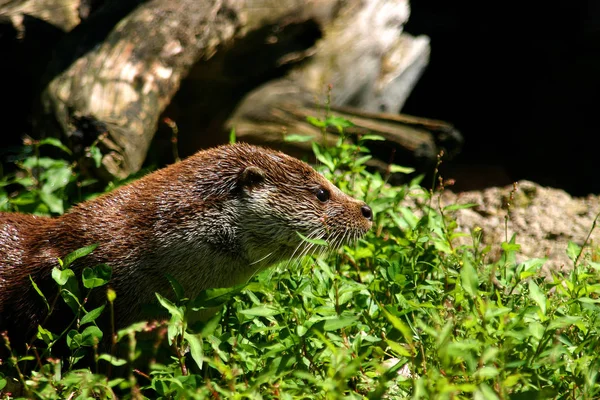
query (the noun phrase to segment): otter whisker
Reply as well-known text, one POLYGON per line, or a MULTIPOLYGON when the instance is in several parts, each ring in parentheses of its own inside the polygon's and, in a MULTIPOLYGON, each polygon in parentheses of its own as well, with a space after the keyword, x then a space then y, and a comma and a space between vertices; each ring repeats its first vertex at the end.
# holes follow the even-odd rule
MULTIPOLYGON (((317 250, 321 249, 325 250, 327 249, 322 246, 318 245, 314 243, 309 243, 309 245, 304 248, 300 255, 301 258, 307 255, 314 255, 317 250)), ((309 237, 311 240, 320 240, 324 238, 325 237, 325 233, 319 230, 315 230, 309 237)))
MULTIPOLYGON (((318 246, 314 243, 308 243, 301 252, 299 258, 303 258, 307 255, 308 255, 312 248, 321 247, 319 246, 318 246)), ((315 235, 315 237, 310 239, 315 239, 318 237, 316 233, 315 235)))
POLYGON ((259 263, 265 260, 270 257, 270 256, 274 254, 274 251, 269 253, 268 254, 260 259, 257 260, 249 264, 250 265, 254 265, 259 263))
MULTIPOLYGON (((299 254, 300 258, 306 255, 306 251, 311 247, 315 246, 315 244, 310 242, 304 241, 302 241, 298 246, 296 250, 302 248, 302 249, 299 254)), ((324 234, 324 233, 319 230, 313 230, 315 231, 309 233, 307 237, 308 240, 318 240, 323 238, 324 234)))

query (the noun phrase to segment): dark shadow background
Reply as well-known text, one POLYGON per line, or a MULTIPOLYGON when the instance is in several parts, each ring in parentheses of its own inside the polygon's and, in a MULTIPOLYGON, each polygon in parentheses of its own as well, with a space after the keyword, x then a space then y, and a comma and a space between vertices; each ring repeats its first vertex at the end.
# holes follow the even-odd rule
POLYGON ((600 129, 600 0, 561 2, 499 1, 495 2, 413 0, 411 16, 405 30, 412 34, 430 35, 432 50, 430 64, 402 111, 406 113, 451 121, 465 136, 465 145, 461 155, 447 165, 450 174, 456 172, 458 182, 467 188, 469 181, 494 184, 499 180, 529 179, 545 185, 563 188, 576 196, 600 192, 598 136, 600 129))

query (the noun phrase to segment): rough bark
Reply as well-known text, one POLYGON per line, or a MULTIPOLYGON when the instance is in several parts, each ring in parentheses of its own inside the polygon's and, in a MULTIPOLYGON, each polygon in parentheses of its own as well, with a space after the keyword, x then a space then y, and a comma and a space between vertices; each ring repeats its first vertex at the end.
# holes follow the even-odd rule
MULTIPOLYGON (((273 26, 264 25, 250 34, 226 54, 218 65, 198 67, 187 84, 198 96, 177 97, 167 114, 178 123, 183 133, 201 125, 201 132, 209 131, 211 135, 197 135, 194 141, 182 136, 187 148, 196 148, 224 142, 230 129, 235 127, 240 140, 277 147, 298 156, 310 153, 308 143, 283 143, 282 132, 309 134, 320 138, 320 131, 306 122, 306 115, 321 116, 326 101, 335 107, 344 107, 344 116, 361 126, 354 128, 355 133, 364 133, 370 128, 389 139, 379 146, 375 154, 383 164, 389 162, 391 153, 395 153, 396 162, 427 168, 434 162, 441 147, 454 152, 459 150, 462 139, 456 130, 447 123, 442 130, 422 122, 415 123, 403 116, 400 122, 393 116, 400 110, 427 63, 429 56, 429 39, 423 36, 415 37, 403 33, 403 24, 408 19, 409 10, 407 1, 372 0, 359 2, 350 0, 339 4, 336 9, 328 8, 320 16, 317 35, 311 28, 310 19, 303 23, 297 15, 295 28, 283 18, 273 26), (271 69, 291 63, 294 67, 285 71, 285 78, 269 80, 240 99, 236 110, 231 110, 232 98, 236 98, 236 80, 247 82, 271 69), (218 96, 203 98, 201 94, 209 82, 227 76, 227 84, 219 82, 223 97, 228 100, 219 101, 218 96), (303 48, 288 45, 312 35, 316 42, 303 48), (220 114, 230 115, 224 129, 218 131, 214 126, 221 127, 220 114), (257 43, 269 43, 267 51, 257 53, 257 43), (283 42, 285 52, 273 48, 283 42), (191 109, 206 111, 194 114, 191 109)), ((342 108, 335 111, 339 115, 342 108)))
POLYGON ((81 22, 79 11, 81 4, 81 0, 0 0, 0 21, 8 19, 19 32, 21 36, 26 35, 26 27, 22 21, 27 17, 33 17, 46 22, 66 32, 71 30, 81 22))
MULTIPOLYGON (((58 62, 50 67, 49 73, 51 77, 42 97, 41 128, 52 134, 58 124, 60 131, 69 135, 81 131, 75 122, 83 117, 99 121, 109 134, 103 142, 105 153, 103 164, 110 175, 122 176, 139 169, 143 161, 157 124, 158 118, 178 89, 182 78, 197 60, 210 58, 221 44, 232 39, 240 27, 239 10, 241 1, 235 0, 224 1, 214 0, 199 1, 193 0, 183 0, 175 2, 167 0, 154 0, 140 4, 112 29, 98 45, 89 48, 91 36, 97 34, 88 28, 96 25, 92 21, 65 41, 57 53, 63 56, 70 49, 73 54, 68 63, 58 62)), ((101 20, 108 13, 96 18, 101 20)))
MULTIPOLYGON (((250 106, 263 108, 248 113, 253 115, 277 113, 281 103, 309 105, 305 96, 312 97, 312 104, 305 111, 311 113, 325 100, 322 94, 327 84, 333 85, 331 102, 334 107, 354 107, 348 116, 352 119, 361 118, 360 126, 393 136, 389 145, 418 158, 433 160, 438 150, 437 137, 427 130, 391 127, 382 122, 388 115, 360 115, 360 111, 395 113, 399 111, 427 62, 429 54, 429 40, 425 37, 414 38, 401 32, 410 12, 407 0, 316 0, 308 3, 300 0, 271 1, 267 0, 149 0, 106 1, 104 7, 71 31, 55 50, 54 62, 48 66, 40 105, 35 114, 36 130, 44 135, 63 135, 84 147, 99 137, 104 156, 99 176, 122 177, 136 171, 141 167, 163 111, 170 105, 167 115, 179 123, 189 117, 193 123, 180 125, 181 136, 191 132, 201 137, 189 149, 225 141, 225 124, 241 95, 262 83, 287 74, 286 80, 297 93, 297 98, 268 95, 270 102, 261 101, 250 106), (187 96, 179 96, 179 107, 173 104, 173 98, 187 75, 199 78, 185 81, 187 96), (218 139, 208 139, 209 135, 198 127, 216 127, 220 134, 218 139)), ((253 140, 252 134, 240 139, 263 143, 270 130, 295 129, 297 124, 285 118, 276 122, 279 126, 265 127, 252 120, 257 132, 266 129, 262 140, 253 140)), ((230 120, 243 125, 246 114, 237 112, 230 120)), ((237 110, 247 109, 247 99, 255 98, 250 94, 237 110)), ((276 89, 281 81, 275 80, 272 84, 276 89)))
MULTIPOLYGON (((322 131, 308 121, 308 117, 325 118, 326 110, 325 102, 315 101, 315 96, 301 89, 292 81, 287 78, 264 85, 247 97, 228 123, 228 127, 235 129, 237 137, 244 141, 282 149, 291 154, 299 156, 310 153, 311 141, 301 142, 284 142, 284 135, 289 134, 296 134, 312 136, 314 141, 324 141, 322 131)), ((452 125, 446 122, 398 114, 368 112, 355 107, 334 105, 329 107, 329 114, 349 120, 354 124, 345 130, 352 138, 370 133, 379 135, 385 138, 385 142, 370 142, 369 146, 373 154, 378 159, 373 161, 375 166, 385 169, 386 163, 392 162, 424 168, 431 166, 442 148, 450 157, 460 150, 462 143, 462 137, 452 125)), ((331 146, 335 143, 337 131, 332 127, 326 139, 331 146)))
POLYGON ((326 85, 332 85, 331 101, 333 105, 347 105, 370 111, 398 112, 419 75, 405 76, 408 91, 404 91, 398 96, 386 96, 399 89, 393 85, 396 78, 404 73, 410 65, 422 67, 415 69, 421 72, 428 59, 429 53, 429 40, 425 37, 414 38, 403 33, 404 24, 408 21, 410 10, 408 0, 380 0, 358 1, 341 2, 339 12, 331 23, 324 27, 323 39, 318 42, 313 50, 314 54, 310 61, 293 70, 289 76, 298 86, 316 95, 322 94, 326 85), (382 94, 389 98, 382 101, 382 94))
POLYGON ((462 143, 461 135, 450 125, 442 122, 397 115, 428 61, 429 55, 429 41, 427 37, 414 37, 403 33, 403 25, 408 19, 410 13, 408 1, 371 0, 362 2, 350 1, 341 4, 334 20, 324 26, 323 38, 310 48, 311 58, 289 72, 285 78, 271 81, 249 93, 240 103, 225 126, 228 130, 234 127, 240 140, 281 148, 293 154, 305 154, 310 152, 310 142, 282 143, 283 133, 298 133, 312 136, 317 140, 322 139, 321 131, 307 122, 307 116, 322 117, 325 104, 330 104, 334 114, 350 120, 356 125, 347 131, 353 135, 375 133, 384 137, 386 142, 370 144, 379 165, 394 162, 427 168, 435 161, 438 153, 443 147, 449 153, 457 153, 462 143))

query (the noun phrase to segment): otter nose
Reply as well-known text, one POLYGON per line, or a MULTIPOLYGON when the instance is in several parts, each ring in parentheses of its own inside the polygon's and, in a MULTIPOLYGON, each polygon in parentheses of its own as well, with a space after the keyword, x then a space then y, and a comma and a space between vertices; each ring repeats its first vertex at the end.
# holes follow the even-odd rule
POLYGON ((372 221, 373 216, 372 209, 366 204, 361 207, 361 212, 362 214, 367 220, 372 221))

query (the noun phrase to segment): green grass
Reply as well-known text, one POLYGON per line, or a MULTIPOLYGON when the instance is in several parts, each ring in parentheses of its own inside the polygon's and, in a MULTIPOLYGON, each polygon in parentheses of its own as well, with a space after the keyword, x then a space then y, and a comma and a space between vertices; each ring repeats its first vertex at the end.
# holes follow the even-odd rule
MULTIPOLYGON (((0 387, 6 389, 20 383, 26 397, 51 398, 122 398, 207 399, 378 399, 421 398, 452 399, 591 399, 600 397, 600 333, 599 264, 573 242, 566 250, 574 265, 566 275, 542 276, 543 258, 517 263, 518 237, 503 243, 501 259, 489 262, 479 229, 472 232, 468 245, 459 245, 453 211, 466 205, 440 206, 432 197, 432 192, 419 186, 418 178, 406 186, 393 187, 386 184, 386 177, 366 170, 368 141, 379 139, 371 135, 356 145, 341 143, 331 150, 314 145, 321 171, 347 193, 366 200, 376 213, 373 231, 355 245, 326 257, 283 264, 259 274, 247 286, 206 291, 197 299, 187 300, 176 282, 172 284, 179 301, 173 303, 158 295, 159 301, 172 314, 168 326, 152 326, 153 332, 165 342, 170 342, 170 357, 161 357, 141 345, 140 331, 149 327, 142 323, 118 333, 118 338, 130 351, 116 357, 99 353, 95 344, 103 333, 93 325, 97 313, 111 309, 89 311, 87 315, 74 303, 73 308, 87 323, 76 324, 60 340, 67 340, 74 356, 64 360, 44 359, 32 364, 32 356, 15 354, 1 366, 0 387), (217 315, 205 323, 189 326, 184 316, 187 309, 217 306, 217 315), (78 369, 77 359, 87 351, 96 357, 91 368, 78 369), (419 206, 408 208, 405 199, 416 198, 419 206), (111 364, 110 376, 99 374, 111 364)), ((8 189, 0 192, 0 207, 44 213, 62 211, 78 194, 66 188, 79 179, 75 164, 45 163, 37 181, 27 181, 27 165, 35 165, 38 155, 31 152, 22 165, 20 178, 6 177, 4 188, 24 187, 10 197, 8 189), (54 190, 54 207, 42 193, 52 171, 67 167, 71 172, 63 189, 54 190)), ((86 250, 66 258, 55 276, 65 293, 77 293, 67 264, 86 254, 86 250)), ((85 273, 84 290, 104 290, 108 277, 104 266, 85 273)), ((40 330, 40 350, 52 343, 59 334, 40 330)), ((332 118, 315 122, 343 130, 345 122, 332 118)))

